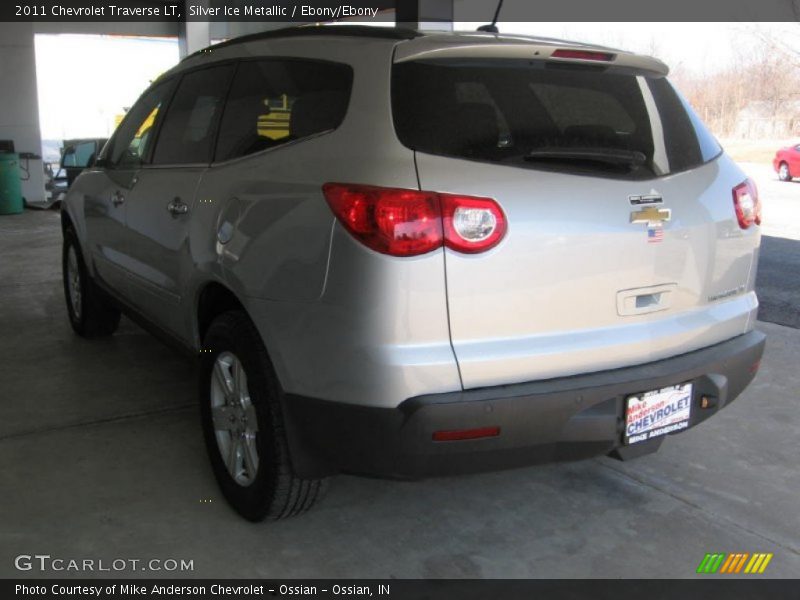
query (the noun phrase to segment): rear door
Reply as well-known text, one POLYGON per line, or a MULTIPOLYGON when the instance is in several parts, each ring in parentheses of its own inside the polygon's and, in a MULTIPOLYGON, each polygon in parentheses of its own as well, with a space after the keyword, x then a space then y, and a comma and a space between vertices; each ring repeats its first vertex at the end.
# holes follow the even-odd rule
POLYGON ((692 350, 736 336, 751 327, 757 303, 751 288, 758 229, 741 230, 733 211, 732 189, 745 179, 661 74, 589 64, 507 59, 477 59, 472 48, 470 57, 408 61, 394 67, 393 102, 395 125, 402 142, 415 149, 421 189, 494 198, 506 214, 508 231, 500 245, 480 255, 445 251, 451 336, 465 388, 575 374, 642 363, 692 350))
POLYGON ((195 194, 199 181, 211 160, 218 123, 234 65, 226 64, 189 72, 182 77, 160 127, 151 160, 138 172, 136 185, 127 201, 127 225, 129 238, 130 270, 130 299, 134 306, 160 327, 182 339, 189 340, 190 328, 183 305, 186 287, 192 272, 191 250, 189 246, 189 228, 196 199, 195 194))

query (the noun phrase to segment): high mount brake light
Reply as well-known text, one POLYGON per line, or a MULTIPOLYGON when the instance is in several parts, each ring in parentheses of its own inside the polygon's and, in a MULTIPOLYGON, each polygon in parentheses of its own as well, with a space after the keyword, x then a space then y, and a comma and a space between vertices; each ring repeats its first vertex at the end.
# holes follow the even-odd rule
POLYGON ((608 62, 613 61, 615 55, 610 53, 595 51, 568 49, 557 49, 551 54, 551 58, 575 59, 597 61, 608 62))
POLYGON ((743 229, 748 229, 752 224, 761 225, 761 205, 755 183, 749 178, 732 189, 734 207, 739 225, 743 229))
POLYGON ((427 253, 444 245, 458 252, 475 253, 486 251, 498 244, 506 232, 506 220, 503 212, 494 199, 406 189, 390 188, 357 184, 327 183, 323 185, 323 193, 336 218, 356 239, 377 252, 394 256, 415 256, 427 253))

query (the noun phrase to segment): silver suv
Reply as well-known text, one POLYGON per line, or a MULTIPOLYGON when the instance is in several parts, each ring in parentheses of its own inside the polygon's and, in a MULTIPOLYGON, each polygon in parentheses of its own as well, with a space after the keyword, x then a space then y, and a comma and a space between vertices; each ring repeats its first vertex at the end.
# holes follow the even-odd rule
POLYGON ((763 351, 765 337, 754 329, 758 304, 754 289, 761 221, 757 192, 666 79, 667 67, 651 57, 557 40, 483 33, 425 34, 406 30, 344 26, 289 29, 230 40, 189 57, 156 81, 129 112, 95 163, 72 186, 63 209, 65 295, 72 328, 85 337, 113 334, 122 312, 199 356, 199 399, 210 462, 227 501, 247 519, 280 518, 304 512, 321 495, 326 477, 339 471, 408 479, 610 454, 623 460, 655 451, 667 436, 694 426, 732 402, 753 379, 763 351))

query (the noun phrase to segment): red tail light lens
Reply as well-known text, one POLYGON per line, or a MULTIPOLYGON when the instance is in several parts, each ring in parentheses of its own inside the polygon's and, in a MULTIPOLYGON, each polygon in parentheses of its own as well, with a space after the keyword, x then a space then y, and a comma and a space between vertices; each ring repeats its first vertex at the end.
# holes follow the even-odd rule
POLYGON ((438 196, 434 193, 363 185, 327 183, 322 187, 325 197, 335 215, 346 229, 357 239, 375 251, 395 256, 413 256, 426 253, 441 246, 443 238, 438 196))
POLYGON ((738 222, 742 229, 746 229, 753 225, 761 225, 761 206, 756 186, 754 182, 748 178, 747 180, 733 188, 733 198, 734 206, 738 222))
POLYGON ((375 251, 394 256, 412 256, 421 255, 446 245, 453 250, 468 253, 482 252, 496 245, 504 236, 506 229, 506 219, 498 204, 492 199, 395 188, 387 188, 357 184, 325 183, 323 193, 335 216, 354 237, 375 251))
POLYGON ((557 58, 574 59, 598 61, 603 61, 608 62, 613 60, 615 55, 611 53, 593 51, 569 49, 557 49, 551 54, 551 58, 557 58))

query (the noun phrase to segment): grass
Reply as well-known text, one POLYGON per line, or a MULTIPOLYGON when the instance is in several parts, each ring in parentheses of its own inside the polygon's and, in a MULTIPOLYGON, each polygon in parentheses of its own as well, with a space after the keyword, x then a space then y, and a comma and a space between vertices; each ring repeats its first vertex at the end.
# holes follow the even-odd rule
POLYGON ((770 164, 775 155, 776 151, 781 148, 798 142, 797 140, 787 139, 767 139, 753 140, 731 139, 720 138, 720 142, 727 153, 737 162, 748 162, 755 163, 770 164))

